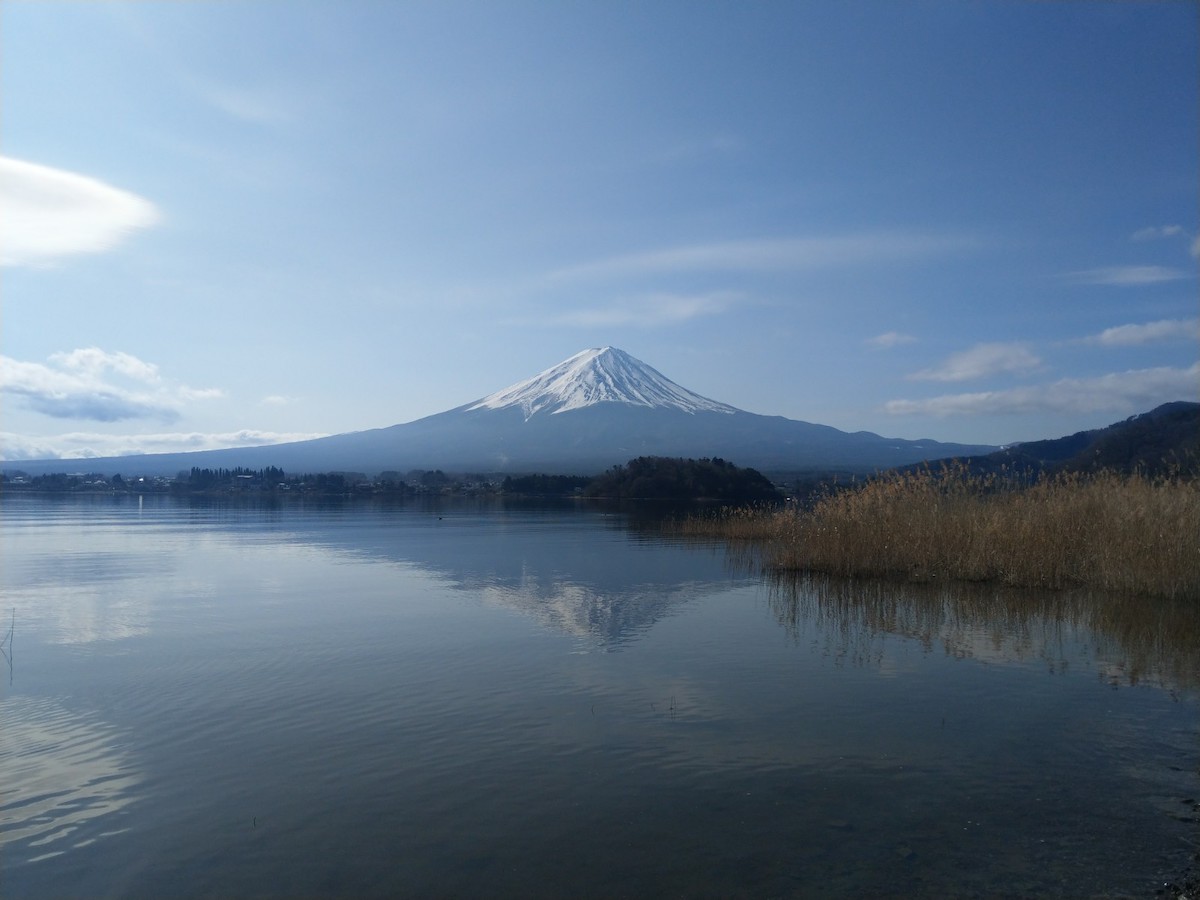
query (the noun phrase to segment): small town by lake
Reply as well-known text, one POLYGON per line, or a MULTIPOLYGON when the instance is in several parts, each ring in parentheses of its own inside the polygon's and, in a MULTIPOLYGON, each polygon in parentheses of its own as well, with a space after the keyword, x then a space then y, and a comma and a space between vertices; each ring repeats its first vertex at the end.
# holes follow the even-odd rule
POLYGON ((1200 847, 1200 605, 1190 602, 968 586, 770 575, 720 542, 672 537, 627 512, 569 502, 541 505, 492 499, 310 500, 278 503, 179 497, 6 495, 0 503, 3 796, 0 800, 0 892, 5 897, 318 896, 1147 897, 1187 871, 1200 847))

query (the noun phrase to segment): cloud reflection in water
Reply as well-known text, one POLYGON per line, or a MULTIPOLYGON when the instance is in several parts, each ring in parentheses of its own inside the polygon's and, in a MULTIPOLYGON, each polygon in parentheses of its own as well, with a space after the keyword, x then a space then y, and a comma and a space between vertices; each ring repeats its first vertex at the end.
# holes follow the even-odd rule
POLYGON ((99 823, 124 809, 137 797, 133 790, 140 780, 127 754, 115 746, 113 729, 73 713, 54 701, 17 697, 0 701, 0 720, 5 721, 4 740, 0 747, 0 766, 6 774, 3 800, 0 804, 0 847, 9 861, 33 862, 55 856, 123 830, 116 822, 99 823))

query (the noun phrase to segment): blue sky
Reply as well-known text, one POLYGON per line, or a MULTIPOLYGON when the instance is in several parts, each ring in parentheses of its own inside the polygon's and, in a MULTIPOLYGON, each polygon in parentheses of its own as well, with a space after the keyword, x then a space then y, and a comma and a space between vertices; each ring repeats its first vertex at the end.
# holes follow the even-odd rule
POLYGON ((0 417, 4 458, 202 449, 394 425, 457 406, 534 374, 587 347, 617 345, 693 391, 748 410, 901 437, 1003 443, 1069 434, 1200 393, 1197 281, 1200 180, 1200 7, 1193 3, 851 2, 204 2, 6 2, 0 5, 0 417))

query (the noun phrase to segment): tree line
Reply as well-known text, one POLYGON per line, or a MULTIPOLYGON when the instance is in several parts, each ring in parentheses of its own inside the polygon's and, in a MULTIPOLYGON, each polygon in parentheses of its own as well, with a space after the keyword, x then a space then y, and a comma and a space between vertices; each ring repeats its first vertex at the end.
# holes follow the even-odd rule
POLYGON ((28 477, 18 475, 0 476, 5 490, 25 490, 43 492, 153 492, 195 495, 306 493, 334 495, 361 494, 401 496, 429 493, 473 494, 486 493, 548 497, 577 496, 608 499, 708 499, 729 503, 749 503, 779 500, 779 492, 764 475, 751 468, 741 468, 719 457, 694 459, 644 456, 613 467, 597 476, 534 474, 509 476, 498 482, 481 475, 451 476, 440 470, 416 470, 403 475, 394 471, 383 472, 374 480, 355 472, 328 472, 291 475, 275 465, 253 470, 246 467, 219 468, 195 467, 174 477, 106 477, 100 474, 57 474, 28 477))

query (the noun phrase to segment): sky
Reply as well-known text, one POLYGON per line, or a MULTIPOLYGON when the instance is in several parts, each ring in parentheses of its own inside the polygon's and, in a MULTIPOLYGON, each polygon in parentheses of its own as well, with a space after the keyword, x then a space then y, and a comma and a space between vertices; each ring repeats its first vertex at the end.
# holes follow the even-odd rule
POLYGON ((588 347, 618 346, 694 392, 746 410, 893 436, 1006 445, 1100 427, 1175 399, 1200 399, 1200 4, 1189 2, 996 2, 959 0, 740 2, 266 0, 110 1, 5 0, 0 5, 0 458, 79 457, 252 445, 393 425, 456 407, 531 376, 588 347))

